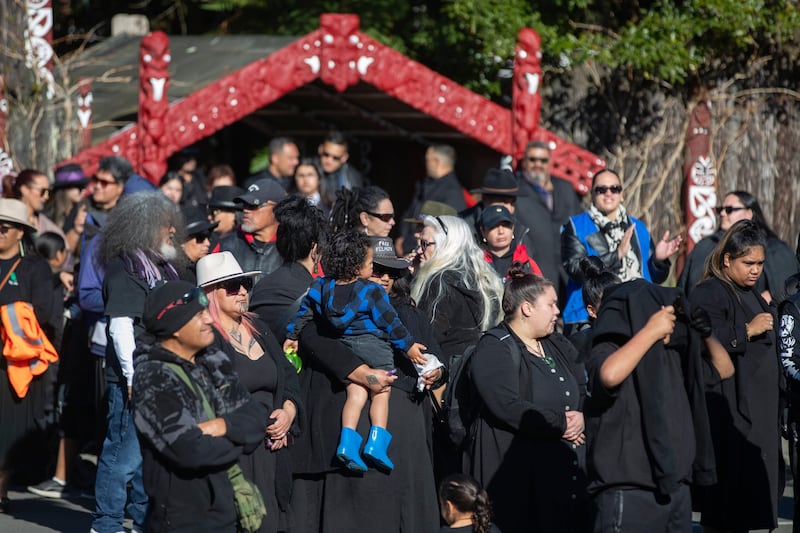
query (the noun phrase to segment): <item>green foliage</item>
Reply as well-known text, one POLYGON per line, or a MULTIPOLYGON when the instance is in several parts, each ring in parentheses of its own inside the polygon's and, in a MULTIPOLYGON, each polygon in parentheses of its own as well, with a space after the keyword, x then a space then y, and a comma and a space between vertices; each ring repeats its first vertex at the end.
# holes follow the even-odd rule
POLYGON ((502 81, 513 64, 514 47, 519 29, 530 26, 542 36, 545 71, 556 72, 590 61, 609 69, 625 71, 631 76, 679 86, 687 83, 698 73, 724 65, 741 67, 754 57, 781 52, 795 58, 800 38, 800 4, 795 0, 540 0, 534 4, 528 0, 283 0, 204 0, 195 4, 205 11, 228 12, 226 31, 300 35, 318 28, 320 14, 327 12, 350 12, 360 14, 362 31, 435 69, 478 92, 496 98, 508 92, 502 81))

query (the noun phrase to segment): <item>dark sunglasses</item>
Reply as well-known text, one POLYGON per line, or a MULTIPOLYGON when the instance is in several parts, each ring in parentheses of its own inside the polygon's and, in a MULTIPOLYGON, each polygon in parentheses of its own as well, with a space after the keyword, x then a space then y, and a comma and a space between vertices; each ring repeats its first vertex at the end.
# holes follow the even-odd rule
POLYGON ((396 280, 400 278, 404 275, 404 272, 397 270, 385 269, 373 264, 373 268, 371 276, 377 278, 381 278, 386 274, 391 280, 396 280))
POLYGON ((384 222, 387 223, 394 219, 396 214, 392 213, 377 213, 366 211, 367 214, 384 222))
POLYGON ((243 287, 249 293, 253 286, 253 278, 249 277, 242 277, 220 282, 219 287, 225 290, 227 296, 235 296, 240 292, 240 288, 243 287))
POLYGON ((342 160, 344 156, 342 155, 335 155, 324 151, 321 153, 321 157, 328 158, 332 159, 337 162, 342 160))
POLYGON ((178 299, 172 302, 162 309, 156 316, 156 320, 160 320, 166 312, 174 308, 191 302, 197 299, 203 308, 208 307, 208 298, 204 291, 199 287, 195 287, 183 295, 178 299))
POLYGON ((17 226, 12 225, 8 225, 2 224, 4 225, 0 225, 0 234, 4 235, 8 233, 9 230, 14 229, 19 229, 19 227, 17 226))
POLYGON ((113 180, 104 180, 94 175, 91 179, 92 183, 104 187, 110 186, 111 185, 115 185, 117 182, 113 180))
POLYGON ((549 162, 549 158, 531 157, 526 157, 527 160, 532 163, 540 163, 544 164, 549 162))
POLYGON ((728 206, 718 206, 714 208, 717 215, 721 215, 723 211, 724 212, 729 215, 736 211, 747 209, 746 207, 728 206))
POLYGON ((614 185, 612 186, 596 186, 594 189, 595 194, 599 195, 603 195, 607 192, 611 192, 613 194, 620 194, 622 191, 622 187, 619 185, 614 185))
POLYGON ((210 231, 206 232, 194 235, 194 238, 197 244, 201 244, 207 240, 210 240, 212 233, 213 232, 210 231))
POLYGON ((30 189, 34 191, 38 191, 41 197, 48 195, 52 192, 52 189, 48 188, 43 188, 29 187, 30 189))

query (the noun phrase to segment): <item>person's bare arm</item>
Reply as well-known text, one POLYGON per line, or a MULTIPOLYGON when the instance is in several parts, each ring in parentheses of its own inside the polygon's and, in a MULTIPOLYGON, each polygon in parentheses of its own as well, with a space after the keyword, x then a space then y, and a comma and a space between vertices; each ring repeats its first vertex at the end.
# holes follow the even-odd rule
POLYGON ((666 306, 651 316, 646 325, 627 342, 610 355, 602 364, 600 368, 600 381, 605 388, 612 389, 620 385, 633 371, 641 359, 654 343, 668 339, 669 335, 673 332, 676 318, 673 306, 666 306))
POLYGON ((719 374, 722 379, 728 379, 734 375, 735 369, 729 354, 718 340, 715 337, 711 336, 703 340, 707 350, 712 364, 719 374))

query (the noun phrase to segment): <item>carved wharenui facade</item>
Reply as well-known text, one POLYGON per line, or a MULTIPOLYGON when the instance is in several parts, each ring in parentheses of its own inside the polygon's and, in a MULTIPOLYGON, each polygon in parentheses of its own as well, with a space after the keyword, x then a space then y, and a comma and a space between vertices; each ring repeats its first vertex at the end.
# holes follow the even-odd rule
POLYGON ((341 92, 362 81, 501 153, 518 159, 529 139, 546 140, 552 147, 553 174, 571 181, 579 192, 586 193, 592 175, 605 165, 599 157, 559 138, 539 125, 541 69, 540 37, 531 29, 521 30, 516 53, 512 110, 497 105, 359 31, 359 18, 355 15, 326 14, 321 17, 320 28, 272 54, 235 71, 168 106, 167 101, 169 51, 165 36, 157 32, 142 39, 139 121, 95 146, 77 154, 71 161, 81 164, 87 172, 93 172, 100 158, 112 154, 122 155, 132 161, 139 172, 154 182, 160 178, 168 156, 216 132, 297 89, 318 79, 341 92))

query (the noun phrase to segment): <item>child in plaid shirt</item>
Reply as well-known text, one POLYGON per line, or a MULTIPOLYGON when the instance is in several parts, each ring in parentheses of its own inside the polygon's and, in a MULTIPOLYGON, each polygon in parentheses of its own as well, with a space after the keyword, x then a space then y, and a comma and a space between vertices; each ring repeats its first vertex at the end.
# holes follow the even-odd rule
MULTIPOLYGON (((414 363, 425 364, 422 352, 426 347, 414 342, 392 306, 383 287, 367 279, 372 272, 373 250, 365 233, 349 231, 332 236, 322 256, 325 276, 314 281, 302 301, 296 317, 287 326, 287 339, 283 346, 285 351, 297 349, 297 340, 304 325, 317 317, 343 336, 341 340, 347 345, 370 367, 391 370, 393 366, 393 348, 404 351, 414 363)), ((364 471, 368 468, 359 455, 362 439, 355 429, 368 397, 371 401, 369 413, 371 427, 363 455, 384 469, 391 470, 394 465, 385 453, 392 436, 386 431, 390 390, 375 393, 358 384, 351 383, 346 386, 346 399, 342 414, 342 430, 336 456, 350 469, 356 471, 364 471)))

